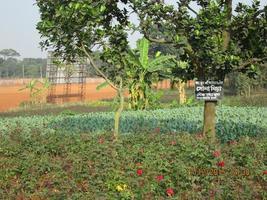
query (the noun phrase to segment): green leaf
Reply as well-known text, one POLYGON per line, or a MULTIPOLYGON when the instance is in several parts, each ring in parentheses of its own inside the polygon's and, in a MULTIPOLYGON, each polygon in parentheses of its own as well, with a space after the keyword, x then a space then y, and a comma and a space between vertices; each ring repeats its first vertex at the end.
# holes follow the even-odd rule
POLYGON ((140 52, 140 62, 144 68, 147 68, 148 64, 148 59, 149 45, 149 41, 147 39, 143 38, 139 41, 139 43, 138 48, 140 52))
POLYGON ((178 61, 177 63, 179 68, 184 69, 186 69, 188 67, 188 63, 183 61, 178 61))
POLYGON ((180 36, 178 35, 175 36, 175 41, 178 42, 180 41, 180 36))
POLYGON ((155 56, 156 58, 160 56, 161 54, 160 50, 159 52, 158 50, 155 56))
POLYGON ((109 85, 107 81, 106 81, 102 83, 97 86, 96 89, 98 91, 108 86, 109 85))
POLYGON ((152 61, 149 63, 148 71, 150 72, 154 72, 163 70, 163 69, 167 67, 163 65, 165 64, 169 61, 175 59, 175 56, 167 55, 169 56, 161 56, 157 58, 156 58, 152 61))
POLYGON ((100 10, 100 12, 104 12, 106 10, 106 6, 105 5, 101 5, 100 10))
POLYGON ((141 62, 140 61, 137 57, 132 50, 129 50, 128 55, 128 61, 132 64, 136 66, 142 66, 141 62))

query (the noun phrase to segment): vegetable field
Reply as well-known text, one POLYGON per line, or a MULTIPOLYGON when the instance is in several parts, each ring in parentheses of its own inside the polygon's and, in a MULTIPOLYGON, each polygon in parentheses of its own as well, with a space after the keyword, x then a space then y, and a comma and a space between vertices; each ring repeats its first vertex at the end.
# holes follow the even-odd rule
MULTIPOLYGON (((27 135, 36 132, 44 134, 48 132, 84 133, 111 133, 114 125, 114 112, 100 112, 98 113, 94 113, 74 115, 44 116, 23 117, 0 119, 0 133, 5 135, 14 132, 18 132, 23 135, 27 135)), ((130 133, 152 132, 156 130, 161 133, 182 133, 180 132, 196 133, 200 132, 202 127, 202 119, 203 107, 182 107, 175 109, 165 109, 150 111, 128 111, 123 113, 120 126, 121 132, 125 134, 130 133)), ((217 112, 217 136, 224 142, 237 139, 243 136, 259 136, 267 134, 267 108, 263 107, 235 107, 219 106, 217 112)))

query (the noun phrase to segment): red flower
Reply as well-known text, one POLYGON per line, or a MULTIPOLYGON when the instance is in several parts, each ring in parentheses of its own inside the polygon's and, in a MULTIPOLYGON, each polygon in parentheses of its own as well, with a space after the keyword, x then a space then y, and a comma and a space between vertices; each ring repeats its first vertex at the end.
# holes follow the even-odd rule
POLYGON ((159 182, 164 179, 164 176, 162 175, 158 175, 156 178, 157 181, 159 182))
POLYGON ((169 197, 173 196, 174 194, 174 190, 171 188, 167 188, 166 192, 169 197))
POLYGON ((263 171, 263 174, 266 175, 267 175, 267 170, 263 171))
POLYGON ((214 157, 216 158, 220 156, 221 155, 220 151, 214 151, 213 154, 214 157))
POLYGON ((218 167, 224 167, 225 166, 225 162, 223 161, 219 161, 217 164, 218 167))
POLYGON ((176 145, 176 141, 171 141, 170 145, 171 144, 172 145, 176 145))
POLYGON ((143 174, 143 170, 142 169, 138 169, 137 172, 138 176, 141 176, 143 174))

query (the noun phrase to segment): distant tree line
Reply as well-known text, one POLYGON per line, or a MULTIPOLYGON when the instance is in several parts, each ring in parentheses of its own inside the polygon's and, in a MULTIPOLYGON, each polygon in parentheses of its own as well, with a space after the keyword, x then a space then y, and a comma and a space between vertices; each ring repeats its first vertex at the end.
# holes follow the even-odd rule
POLYGON ((47 63, 46 59, 38 58, 25 58, 21 60, 18 59, 19 56, 20 58, 20 54, 16 51, 12 49, 4 49, 0 51, 0 78, 40 78, 45 77, 46 71, 46 63, 47 63))

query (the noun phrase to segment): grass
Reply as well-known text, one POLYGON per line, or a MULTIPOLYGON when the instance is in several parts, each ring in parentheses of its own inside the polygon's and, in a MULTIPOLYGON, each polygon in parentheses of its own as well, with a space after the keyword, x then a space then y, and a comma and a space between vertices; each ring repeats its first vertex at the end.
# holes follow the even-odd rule
POLYGON ((52 200, 67 199, 77 200, 100 199, 106 200, 139 199, 220 199, 266 199, 267 163, 267 138, 258 138, 252 139, 244 138, 239 141, 232 141, 228 144, 210 144, 197 135, 181 134, 161 134, 157 133, 128 135, 122 136, 119 142, 114 142, 110 133, 94 135, 82 134, 65 134, 61 132, 48 134, 36 133, 26 137, 17 132, 0 137, 0 193, 1 199, 48 199, 52 200))

